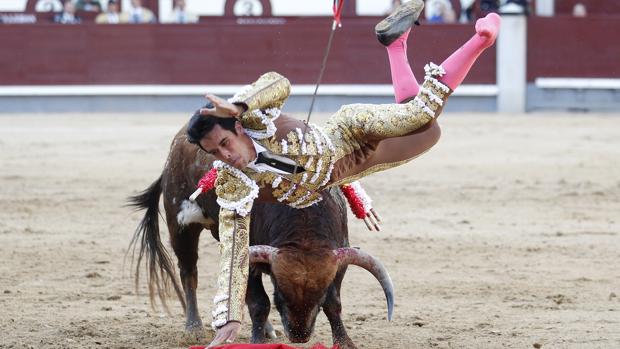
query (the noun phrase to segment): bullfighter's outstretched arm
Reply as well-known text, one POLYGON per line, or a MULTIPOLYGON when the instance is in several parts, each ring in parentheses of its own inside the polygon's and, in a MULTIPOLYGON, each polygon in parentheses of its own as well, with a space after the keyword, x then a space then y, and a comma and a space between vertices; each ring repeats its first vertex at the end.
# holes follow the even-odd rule
POLYGON ((258 194, 258 187, 242 172, 221 162, 217 162, 213 164, 218 170, 218 175, 215 186, 217 201, 220 206, 219 221, 220 253, 219 272, 217 282, 217 291, 214 301, 213 321, 212 328, 219 328, 231 321, 241 322, 249 269, 249 261, 248 257, 250 213, 254 200, 258 194))
POLYGON ((249 132, 250 136, 259 139, 270 137, 274 134, 276 129, 273 122, 280 114, 280 110, 290 94, 290 90, 291 86, 289 80, 283 76, 275 72, 269 72, 260 76, 258 80, 251 84, 246 86, 228 101, 243 106, 245 110, 238 118, 245 129, 249 132))
POLYGON ((214 319, 212 325, 216 329, 234 320, 241 323, 249 269, 248 252, 250 215, 244 217, 232 210, 221 208, 219 216, 220 257, 219 266, 219 273, 217 281, 217 291, 214 301, 215 308, 212 314, 214 319))

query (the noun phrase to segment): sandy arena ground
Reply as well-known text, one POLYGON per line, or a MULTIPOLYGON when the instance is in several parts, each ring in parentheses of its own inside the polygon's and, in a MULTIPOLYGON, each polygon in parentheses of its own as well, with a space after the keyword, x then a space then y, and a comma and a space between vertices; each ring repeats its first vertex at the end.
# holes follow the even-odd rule
MULTIPOLYGON (((369 273, 351 266, 343 286, 343 317, 352 339, 363 348, 620 348, 620 117, 592 114, 514 115, 444 114, 442 118, 443 138, 431 152, 407 165, 363 181, 385 221, 383 233, 368 232, 362 222, 350 219, 351 245, 360 246, 381 259, 389 269, 396 287, 395 321, 387 323, 384 297, 378 284, 369 273)), ((191 344, 207 343, 212 334, 209 329, 201 342, 183 334, 184 318, 175 299, 171 299, 172 315, 150 308, 143 290, 136 296, 128 264, 123 267, 123 258, 135 227, 142 215, 123 207, 126 197, 147 187, 160 174, 172 136, 186 120, 186 115, 87 115, 53 116, 3 115, 0 120, 0 348, 186 348, 191 344)), ((199 264, 199 304, 204 321, 209 323, 215 281, 216 245, 210 234, 203 234, 199 264)), ((331 344, 331 333, 325 316, 320 313, 314 337, 306 347, 317 342, 331 344)), ((239 341, 248 341, 249 325, 244 326, 239 341)), ((279 330, 281 327, 275 308, 270 317, 279 330)))

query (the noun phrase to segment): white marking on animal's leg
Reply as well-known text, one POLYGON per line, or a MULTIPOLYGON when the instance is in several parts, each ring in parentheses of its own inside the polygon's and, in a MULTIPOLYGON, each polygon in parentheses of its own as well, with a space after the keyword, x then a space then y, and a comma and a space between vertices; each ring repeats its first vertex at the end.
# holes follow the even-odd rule
POLYGON ((181 204, 179 213, 177 215, 177 221, 181 226, 188 225, 192 223, 200 223, 205 225, 209 225, 213 224, 213 220, 204 216, 200 207, 197 203, 188 200, 184 200, 181 204))
POLYGON ((277 335, 275 330, 269 319, 267 319, 265 327, 265 330, 267 337, 273 340, 277 339, 277 335))

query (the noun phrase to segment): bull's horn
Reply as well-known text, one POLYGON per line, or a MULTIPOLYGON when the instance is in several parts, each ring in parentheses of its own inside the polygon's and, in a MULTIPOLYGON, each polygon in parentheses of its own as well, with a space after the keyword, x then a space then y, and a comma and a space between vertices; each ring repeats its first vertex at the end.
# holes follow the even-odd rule
POLYGON ((391 321, 393 312, 394 298, 393 283, 386 269, 380 261, 371 255, 357 248, 339 248, 334 251, 339 265, 344 265, 353 264, 361 267, 373 274, 380 283, 384 291, 387 303, 388 311, 388 320, 391 321))
POLYGON ((271 264, 273 258, 278 251, 278 248, 266 245, 255 245, 249 247, 249 260, 250 264, 258 263, 262 263, 271 264))

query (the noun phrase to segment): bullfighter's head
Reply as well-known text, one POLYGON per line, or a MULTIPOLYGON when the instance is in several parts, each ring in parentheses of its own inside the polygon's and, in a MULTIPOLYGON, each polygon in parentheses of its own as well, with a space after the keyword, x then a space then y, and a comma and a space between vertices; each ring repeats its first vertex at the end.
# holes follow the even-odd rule
MULTIPOLYGON (((201 149, 215 157, 218 160, 238 169, 243 169, 252 161, 257 158, 256 151, 252 141, 236 118, 224 117, 219 117, 211 115, 201 115, 198 110, 191 118, 188 124, 187 131, 188 142, 198 145, 201 149)), ((202 109, 209 108, 208 104, 202 109)))

